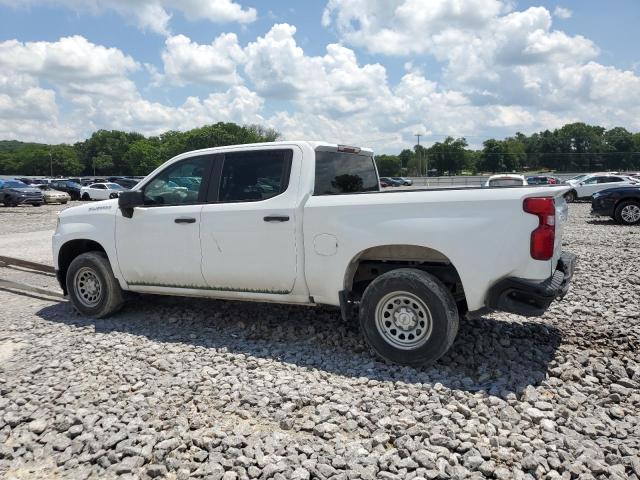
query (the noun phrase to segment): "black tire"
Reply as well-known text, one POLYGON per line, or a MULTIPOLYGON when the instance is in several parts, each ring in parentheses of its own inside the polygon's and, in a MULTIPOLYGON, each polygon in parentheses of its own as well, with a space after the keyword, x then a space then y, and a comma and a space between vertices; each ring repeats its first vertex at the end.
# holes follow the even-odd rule
POLYGON ((62 206, 63 205, 67 204, 67 201, 61 201, 62 206))
POLYGON ((571 190, 565 194, 565 201, 568 203, 572 203, 576 201, 577 199, 577 193, 573 190, 571 190))
POLYGON ((35 207, 39 207, 43 204, 39 203, 34 203, 33 206, 35 207))
POLYGON ((106 254, 99 251, 92 251, 80 255, 72 261, 67 271, 65 280, 69 297, 75 309, 84 316, 99 318, 104 318, 118 311, 122 306, 124 302, 123 292, 117 280, 114 276, 106 254), (98 293, 94 295, 95 290, 86 286, 95 285, 97 279, 99 283, 98 293))
POLYGON ((82 196, 82 200, 87 201, 91 200, 91 198, 89 194, 85 192, 82 196))
POLYGON ((640 208, 640 202, 631 200, 627 200, 629 201, 624 201, 617 205, 615 209, 614 216, 615 221, 621 224, 626 225, 633 225, 640 224, 640 218, 634 219, 629 219, 629 215, 625 214, 626 210, 632 209, 635 211, 640 208))
POLYGON ((377 355, 388 361, 402 365, 417 366, 427 364, 436 360, 445 354, 451 346, 457 334, 459 322, 459 315, 456 303, 450 291, 433 275, 417 269, 398 269, 381 275, 368 285, 363 295, 360 307, 360 324, 365 341, 377 355), (402 315, 404 309, 410 311, 409 321, 415 325, 408 330, 399 329, 396 323, 387 322, 385 318, 392 303, 400 308, 391 316, 402 315), (416 342, 421 341, 413 346, 405 344, 402 349, 391 342, 411 342, 412 333, 416 342), (380 316, 380 324, 378 320, 378 311, 382 312, 380 316), (427 310, 420 316, 425 306, 427 310), (416 297, 420 302, 415 302, 416 297), (419 328, 429 329, 424 331, 419 328))

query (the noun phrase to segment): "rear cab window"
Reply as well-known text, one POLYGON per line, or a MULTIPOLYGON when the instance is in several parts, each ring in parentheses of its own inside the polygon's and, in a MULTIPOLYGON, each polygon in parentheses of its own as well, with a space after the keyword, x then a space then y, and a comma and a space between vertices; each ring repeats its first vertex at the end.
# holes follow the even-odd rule
POLYGON ((325 150, 317 150, 316 157, 314 195, 331 195, 373 192, 380 191, 378 178, 373 155, 359 154, 325 150))

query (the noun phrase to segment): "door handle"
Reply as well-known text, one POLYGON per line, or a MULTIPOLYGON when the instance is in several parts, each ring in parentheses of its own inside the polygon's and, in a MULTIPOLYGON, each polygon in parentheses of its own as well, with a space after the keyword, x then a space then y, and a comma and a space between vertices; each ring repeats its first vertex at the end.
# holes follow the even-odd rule
POLYGON ((284 222, 289 221, 290 217, 288 216, 283 216, 273 215, 271 216, 266 216, 262 219, 266 222, 284 222))
POLYGON ((178 224, 186 224, 195 223, 196 221, 196 219, 191 217, 182 217, 174 219, 176 220, 173 221, 178 224))

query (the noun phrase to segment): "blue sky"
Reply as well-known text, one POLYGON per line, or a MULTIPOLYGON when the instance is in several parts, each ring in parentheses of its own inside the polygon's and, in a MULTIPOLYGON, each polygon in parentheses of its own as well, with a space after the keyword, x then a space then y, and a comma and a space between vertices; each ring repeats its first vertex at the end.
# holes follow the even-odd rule
POLYGON ((473 146, 485 138, 556 127, 573 120, 640 130, 640 34, 636 26, 640 16, 640 3, 636 0, 597 1, 593 0, 534 1, 480 0, 394 0, 373 2, 365 0, 288 1, 198 0, 140 0, 135 9, 120 0, 24 0, 16 9, 14 1, 0 0, 0 138, 72 143, 99 128, 115 128, 155 134, 168 129, 184 129, 218 121, 262 124, 278 129, 285 138, 300 137, 369 145, 388 153, 413 144, 413 133, 423 133, 428 141, 441 140, 445 135, 466 136, 473 146))

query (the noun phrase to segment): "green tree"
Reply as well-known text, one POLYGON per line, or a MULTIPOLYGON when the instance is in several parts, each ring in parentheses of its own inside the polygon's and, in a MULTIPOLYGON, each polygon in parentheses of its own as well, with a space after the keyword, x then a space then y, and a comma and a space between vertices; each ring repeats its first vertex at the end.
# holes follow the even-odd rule
POLYGON ((494 139, 488 139, 483 143, 482 158, 481 164, 483 171, 496 172, 502 172, 506 170, 504 159, 504 147, 501 141, 494 139))
POLYGON ((103 174, 111 172, 113 170, 114 164, 113 160, 111 156, 103 153, 93 156, 92 162, 93 170, 94 174, 103 174))
POLYGON ((129 170, 134 175, 146 175, 162 164, 165 158, 157 138, 140 140, 134 143, 130 146, 128 151, 125 155, 125 161, 129 170))
POLYGON ((392 155, 379 155, 375 157, 378 170, 380 176, 385 176, 392 177, 401 175, 400 161, 398 156, 392 155))

